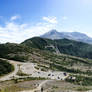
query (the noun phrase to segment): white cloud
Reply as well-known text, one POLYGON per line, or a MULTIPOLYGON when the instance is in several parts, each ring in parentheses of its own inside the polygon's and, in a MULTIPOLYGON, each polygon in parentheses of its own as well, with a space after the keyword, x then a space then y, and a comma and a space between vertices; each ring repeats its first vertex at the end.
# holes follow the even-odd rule
POLYGON ((62 17, 63 20, 67 20, 69 18, 65 16, 62 17))
POLYGON ((57 24, 58 22, 56 17, 54 16, 52 17, 43 17, 43 21, 44 20, 48 22, 53 24, 57 24))
POLYGON ((14 42, 19 43, 25 40, 26 39, 36 36, 39 36, 45 33, 46 32, 47 32, 52 29, 55 28, 55 24, 51 23, 43 22, 39 23, 41 22, 34 24, 36 25, 31 25, 31 23, 29 24, 30 23, 26 24, 21 24, 13 22, 15 21, 10 21, 10 22, 5 23, 5 26, 0 26, 0 41, 1 43, 10 42, 14 42))
POLYGON ((26 24, 24 23, 20 24, 16 22, 8 20, 10 21, 4 24, 6 25, 0 26, 0 43, 12 42, 16 43, 14 42, 18 43, 22 42, 27 39, 35 36, 39 36, 47 32, 52 29, 59 29, 57 30, 61 32, 62 31, 68 32, 66 31, 71 32, 76 31, 80 31, 80 26, 76 25, 75 26, 73 25, 72 27, 68 27, 66 26, 60 25, 60 22, 59 24, 56 17, 51 18, 53 17, 44 17, 42 18, 44 21, 36 23, 35 25, 32 25, 32 23, 28 23, 26 24), (57 24, 58 22, 58 26, 57 24))
POLYGON ((81 4, 87 7, 87 8, 91 8, 88 6, 92 5, 92 0, 80 0, 81 4))
POLYGON ((92 3, 92 0, 82 0, 82 2, 87 3, 92 3))
POLYGON ((10 20, 12 21, 17 19, 21 17, 19 16, 12 16, 10 20))

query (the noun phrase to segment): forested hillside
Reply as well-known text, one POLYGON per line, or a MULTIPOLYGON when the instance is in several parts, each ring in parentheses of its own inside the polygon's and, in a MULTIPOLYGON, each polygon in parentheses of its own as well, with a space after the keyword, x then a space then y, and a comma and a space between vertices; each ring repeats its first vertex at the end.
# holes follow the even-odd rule
POLYGON ((29 47, 30 48, 31 47, 42 50, 48 50, 52 52, 52 51, 55 52, 56 52, 57 48, 58 49, 60 53, 71 55, 79 57, 88 58, 92 59, 92 45, 81 42, 76 41, 72 40, 65 39, 55 40, 46 39, 44 38, 35 37, 30 39, 29 39, 23 42, 22 44, 29 47))

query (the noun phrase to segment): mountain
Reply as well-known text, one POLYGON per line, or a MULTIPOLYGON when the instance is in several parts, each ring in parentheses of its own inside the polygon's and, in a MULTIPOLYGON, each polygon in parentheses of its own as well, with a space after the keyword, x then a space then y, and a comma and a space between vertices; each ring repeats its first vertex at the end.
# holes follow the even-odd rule
POLYGON ((66 38, 67 39, 79 41, 87 43, 92 44, 92 38, 87 36, 86 34, 78 32, 59 32, 55 30, 52 30, 48 32, 41 36, 39 36, 43 38, 54 39, 62 39, 66 38))
MULTIPOLYGON (((41 69, 43 71, 53 70, 54 71, 58 70, 59 71, 63 71, 71 73, 75 73, 82 74, 92 75, 92 71, 91 70, 87 71, 86 69, 87 69, 92 65, 92 61, 91 59, 87 59, 86 56, 87 57, 92 58, 91 54, 92 50, 91 51, 92 45, 87 44, 66 39, 56 40, 45 39, 37 37, 35 37, 30 39, 29 39, 20 44, 11 43, 1 44, 0 45, 0 58, 4 58, 8 59, 17 60, 23 62, 29 62, 36 63, 37 65, 36 69, 41 69), (58 50, 59 50, 61 54, 58 54, 54 53, 58 50), (85 59, 81 58, 80 57, 84 57, 86 58, 85 59), (81 56, 79 57, 75 57, 76 56, 81 56), (90 53, 90 54, 87 53, 91 52, 90 53), (75 56, 70 56, 73 55, 75 56), (64 53, 66 54, 63 54, 64 53)), ((1 65, 0 67, 1 69, 1 65)))
MULTIPOLYGON (((10 59, 22 62, 28 62, 35 63, 38 65, 34 68, 44 71, 48 71, 50 70, 57 71, 61 71, 71 73, 79 74, 90 75, 92 76, 92 49, 92 45, 80 42, 67 39, 62 39, 54 40, 43 38, 37 37, 33 37, 35 38, 31 38, 27 40, 26 40, 20 44, 11 43, 1 44, 0 45, 0 58, 10 59), (79 58, 82 57, 84 58, 79 58), (78 57, 75 57, 76 56, 78 57)), ((4 68, 3 68, 1 62, 0 64, 0 68, 2 68, 1 71, 0 69, 1 74, 6 74, 6 70, 5 72, 1 73, 2 69, 4 72, 4 68)), ((5 69, 8 68, 7 66, 5 69)), ((10 68, 9 70, 11 70, 10 68)))
POLYGON ((42 50, 49 51, 60 54, 61 53, 70 55, 79 57, 88 58, 92 59, 92 54, 91 56, 92 52, 92 45, 90 44, 85 43, 72 40, 66 39, 58 39, 54 40, 43 38, 37 37, 36 37, 26 40, 22 43, 20 44, 22 44, 30 48, 30 47, 42 50))
POLYGON ((92 45, 90 44, 85 43, 72 40, 66 39, 58 39, 54 40, 43 38, 37 37, 33 37, 35 38, 31 38, 26 40, 20 44, 11 43, 1 44, 0 45, 0 57, 10 59, 16 60, 24 62, 29 60, 29 55, 31 60, 33 58, 31 57, 35 51, 36 54, 37 52, 38 51, 44 51, 48 52, 48 51, 52 53, 52 54, 54 53, 61 54, 65 54, 79 57, 92 59, 92 45))

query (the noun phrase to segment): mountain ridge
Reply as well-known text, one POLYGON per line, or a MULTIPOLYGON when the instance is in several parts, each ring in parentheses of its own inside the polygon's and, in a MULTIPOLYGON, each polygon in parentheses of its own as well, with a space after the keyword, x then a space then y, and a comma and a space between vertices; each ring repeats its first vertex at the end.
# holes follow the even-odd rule
POLYGON ((53 39, 51 40, 56 39, 62 39, 66 38, 67 39, 74 40, 87 43, 90 44, 92 44, 92 38, 83 33, 77 32, 58 32, 58 31, 54 29, 50 31, 40 36, 40 37, 44 38, 53 39))
POLYGON ((26 40, 22 43, 20 43, 26 46, 42 50, 47 50, 48 51, 55 52, 56 54, 57 51, 61 53, 70 55, 84 58, 88 58, 92 59, 91 52, 92 54, 92 49, 91 51, 92 45, 91 44, 83 43, 84 42, 79 42, 74 40, 64 39, 58 39, 54 40, 43 38, 37 37, 36 37, 26 40))

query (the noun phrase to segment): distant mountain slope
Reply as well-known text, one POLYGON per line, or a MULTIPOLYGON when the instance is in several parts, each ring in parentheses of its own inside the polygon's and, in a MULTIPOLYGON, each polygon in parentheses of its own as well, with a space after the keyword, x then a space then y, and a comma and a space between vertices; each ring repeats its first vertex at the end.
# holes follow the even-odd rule
POLYGON ((75 56, 87 58, 91 58, 92 60, 92 45, 76 41, 72 40, 64 39, 53 40, 44 38, 36 37, 29 39, 23 42, 22 44, 28 46, 29 47, 36 48, 42 50, 47 50, 55 52, 57 52, 58 49, 60 53, 62 53, 75 56))
POLYGON ((83 42, 87 43, 92 44, 92 38, 88 37, 86 34, 78 32, 57 32, 56 30, 52 30, 48 32, 41 36, 39 36, 43 38, 54 39, 65 39, 63 38, 74 40, 83 42))

